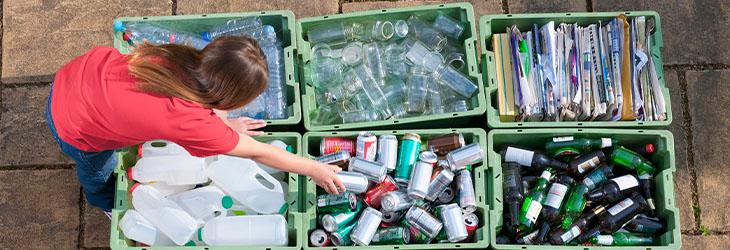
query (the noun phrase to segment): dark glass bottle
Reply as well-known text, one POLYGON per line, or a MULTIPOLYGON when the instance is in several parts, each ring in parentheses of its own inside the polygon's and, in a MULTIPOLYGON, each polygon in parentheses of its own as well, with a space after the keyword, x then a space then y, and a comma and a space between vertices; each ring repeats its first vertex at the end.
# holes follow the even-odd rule
POLYGON ((619 229, 636 215, 646 210, 648 206, 645 199, 640 195, 635 193, 630 197, 625 199, 608 208, 602 216, 600 220, 600 229, 601 233, 612 233, 619 229))
POLYGON ((551 158, 544 154, 539 153, 534 151, 510 146, 507 146, 501 153, 502 158, 504 162, 515 162, 523 166, 531 167, 533 171, 539 172, 548 167, 558 170, 563 170, 567 169, 567 164, 551 158))
POLYGON ((542 215, 543 221, 538 234, 537 239, 539 243, 545 242, 545 238, 552 227, 559 223, 561 218, 560 213, 563 202, 572 185, 576 182, 574 179, 567 175, 559 175, 557 181, 552 184, 549 190, 546 198, 543 202, 542 215))
POLYGON ((550 236, 550 243, 554 245, 563 245, 569 243, 579 236, 584 232, 588 231, 601 214, 603 214, 606 210, 605 206, 599 205, 589 212, 582 215, 572 224, 566 229, 561 228, 553 232, 550 236))
POLYGON ((520 225, 519 217, 520 207, 524 199, 524 191, 521 174, 521 167, 519 164, 511 162, 506 162, 502 164, 504 182, 503 183, 504 199, 510 214, 509 226, 516 227, 520 225))
POLYGON ((606 161, 606 157, 602 150, 597 150, 582 155, 575 159, 571 161, 568 166, 567 172, 577 176, 581 176, 589 172, 593 169, 597 167, 601 163, 606 161))
POLYGON ((587 194, 587 198, 589 201, 598 202, 603 204, 612 203, 617 201, 625 197, 629 194, 636 191, 639 185, 638 179, 632 175, 624 175, 610 180, 605 183, 601 187, 596 189, 592 191, 587 194))

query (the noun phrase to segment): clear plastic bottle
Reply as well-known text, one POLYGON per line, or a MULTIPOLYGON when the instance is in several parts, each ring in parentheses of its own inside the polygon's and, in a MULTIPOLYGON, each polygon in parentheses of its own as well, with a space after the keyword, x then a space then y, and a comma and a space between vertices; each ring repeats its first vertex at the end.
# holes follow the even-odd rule
POLYGON ((205 174, 204 158, 190 156, 176 155, 160 155, 158 156, 144 157, 137 161, 136 165, 128 169, 128 178, 142 183, 157 182, 163 182, 169 185, 184 185, 206 183, 208 179, 205 174))
POLYGON ((410 114, 421 114, 425 112, 426 105, 428 92, 428 87, 430 83, 433 79, 428 75, 422 67, 415 67, 411 76, 410 76, 408 80, 407 103, 407 112, 410 114))
POLYGON ((274 178, 263 170, 259 168, 255 162, 249 159, 242 158, 223 155, 219 155, 217 158, 212 160, 206 169, 207 174, 214 184, 222 189, 234 199, 244 205, 261 214, 268 214, 277 213, 285 205, 285 197, 284 192, 279 182, 274 178))
POLYGON ((213 218, 226 215, 226 210, 230 208, 233 204, 233 199, 227 195, 219 188, 215 186, 205 186, 168 197, 175 202, 189 214, 202 224, 207 221, 213 218))
POLYGON ((115 32, 124 32, 125 41, 127 41, 138 46, 145 42, 157 45, 164 44, 172 44, 187 45, 195 48, 199 50, 203 49, 209 42, 205 41, 197 35, 192 33, 180 31, 176 31, 160 26, 149 23, 135 22, 130 22, 124 23, 120 21, 114 23, 115 32))
POLYGON ((241 117, 247 117, 255 119, 266 119, 266 104, 265 99, 266 95, 260 95, 251 102, 244 107, 228 111, 227 117, 230 119, 241 117))
POLYGON ((138 184, 133 185, 130 189, 132 196, 132 203, 135 209, 155 226, 159 230, 176 244, 180 246, 184 245, 190 240, 197 230, 199 226, 198 222, 173 201, 164 197, 161 193, 152 187, 138 184))
POLYGON ((434 29, 429 25, 414 15, 411 15, 407 21, 409 28, 409 33, 417 39, 423 43, 429 48, 435 51, 440 51, 447 43, 447 37, 440 32, 434 29))
MULTIPOLYGON (((317 109, 316 109, 310 113, 310 118, 313 124, 318 125, 324 125, 331 124, 342 123, 341 118, 335 107, 335 104, 326 104, 322 105, 318 105, 317 109)), ((320 99, 322 98, 317 98, 320 99)))
POLYGON ((288 244, 288 231, 286 219, 281 215, 246 215, 244 216, 219 217, 209 221, 198 233, 198 238, 210 246, 284 246, 288 244))
POLYGON ((207 41, 211 41, 216 38, 222 36, 238 33, 244 32, 248 30, 252 30, 264 26, 260 18, 256 16, 250 17, 244 17, 228 20, 225 23, 212 27, 209 31, 200 33, 202 38, 207 41))
POLYGON ((447 108, 448 112, 465 112, 469 110, 469 106, 467 101, 465 100, 456 100, 450 104, 449 103, 447 108))
POLYGON ((408 35, 409 31, 408 23, 404 20, 398 20, 394 22, 394 24, 395 36, 392 38, 397 40, 404 39, 408 35))
POLYGON ((259 44, 266 57, 269 70, 268 83, 267 90, 265 91, 266 109, 268 112, 267 119, 275 120, 288 118, 287 107, 287 95, 284 59, 284 52, 281 42, 277 40, 276 32, 272 26, 265 25, 263 31, 262 38, 259 42, 259 44))
POLYGON ((426 68, 426 71, 433 72, 439 69, 440 66, 441 68, 444 61, 443 57, 439 52, 435 52, 428 48, 422 43, 418 41, 414 41, 412 45, 408 39, 403 47, 407 48, 406 57, 410 62, 416 66, 420 66, 426 68))
POLYGON ((459 39, 463 32, 465 28, 460 22, 440 12, 432 24, 432 27, 447 36, 454 39, 459 39))
POLYGON ((449 88, 458 94, 464 97, 468 98, 472 96, 478 89, 477 85, 469 78, 458 71, 452 67, 444 64, 434 74, 435 77, 442 82, 442 84, 449 88))
POLYGON ((126 238, 151 246, 173 246, 176 244, 162 233, 148 220, 143 217, 140 213, 133 209, 128 209, 124 214, 118 224, 123 233, 126 238))
POLYGON ((386 75, 386 71, 381 57, 382 53, 380 48, 376 42, 369 43, 363 44, 363 52, 365 56, 364 58, 365 60, 364 62, 367 66, 375 79, 381 86, 384 85, 384 79, 386 75))

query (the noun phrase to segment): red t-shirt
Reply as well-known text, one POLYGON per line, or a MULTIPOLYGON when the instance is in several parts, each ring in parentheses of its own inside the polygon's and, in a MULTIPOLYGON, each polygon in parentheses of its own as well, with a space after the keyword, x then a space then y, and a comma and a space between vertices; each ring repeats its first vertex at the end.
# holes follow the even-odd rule
POLYGON ((126 56, 119 53, 116 49, 108 47, 96 47, 85 54, 76 58, 61 68, 56 74, 53 86, 51 110, 53 121, 59 136, 63 141, 83 151, 96 152, 121 148, 156 139, 168 140, 178 144, 187 149, 192 155, 202 157, 230 152, 238 143, 239 135, 214 114, 212 110, 204 107, 197 103, 173 97, 156 95, 142 92, 136 89, 137 79, 129 74, 126 56))

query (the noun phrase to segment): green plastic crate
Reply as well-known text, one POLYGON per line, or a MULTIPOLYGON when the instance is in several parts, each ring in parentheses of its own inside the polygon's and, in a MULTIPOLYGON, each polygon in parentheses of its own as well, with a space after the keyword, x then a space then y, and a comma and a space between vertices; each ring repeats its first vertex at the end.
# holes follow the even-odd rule
MULTIPOLYGON (((297 125, 301 120, 301 103, 299 93, 299 83, 295 69, 297 68, 294 58, 296 47, 296 37, 294 33, 295 23, 295 17, 292 11, 269 11, 238 13, 204 14, 200 15, 162 16, 138 17, 120 17, 114 21, 131 22, 146 22, 172 28, 178 30, 196 33, 206 31, 215 26, 224 23, 228 20, 242 17, 257 16, 261 18, 264 24, 271 25, 275 28, 284 48, 287 100, 287 111, 289 115, 288 119, 266 120, 267 124, 271 126, 284 125, 297 125)), ((115 48, 119 50, 121 54, 127 54, 131 52, 129 43, 123 40, 121 32, 114 32, 113 42, 115 48)))
POLYGON ((577 250, 600 249, 631 249, 642 250, 659 249, 664 250, 679 249, 681 245, 681 237, 679 215, 679 211, 675 204, 674 184, 673 175, 675 171, 675 157, 673 136, 669 131, 653 130, 592 129, 564 128, 557 128, 553 129, 503 129, 489 131, 488 138, 487 158, 489 166, 487 170, 489 198, 492 209, 490 213, 491 240, 493 249, 566 249, 577 250), (622 146, 635 147, 648 143, 654 143, 656 151, 649 159, 654 163, 658 171, 655 177, 655 201, 658 216, 665 218, 667 223, 667 232, 658 237, 659 242, 657 246, 614 247, 608 246, 541 246, 506 244, 495 244, 496 235, 501 231, 503 220, 503 181, 501 164, 502 160, 499 151, 504 145, 516 145, 536 149, 544 148, 544 143, 556 136, 564 136, 571 135, 583 138, 597 138, 608 137, 617 139, 622 146))
POLYGON ((487 104, 484 95, 484 90, 477 63, 476 42, 477 41, 473 6, 468 3, 453 3, 451 4, 431 5, 415 7, 375 10, 316 17, 304 18, 297 22, 297 37, 299 48, 299 65, 303 66, 309 62, 311 45, 305 38, 307 31, 319 25, 338 22, 368 20, 372 18, 397 19, 406 19, 411 15, 421 15, 427 20, 433 20, 439 11, 468 24, 468 28, 464 31, 462 44, 465 49, 466 61, 466 73, 478 87, 478 91, 469 101, 472 109, 465 112, 448 113, 377 121, 326 125, 313 125, 309 114, 318 108, 315 98, 315 89, 311 84, 302 82, 302 92, 304 119, 304 125, 308 131, 349 130, 364 128, 428 128, 437 126, 446 127, 452 127, 457 120, 461 124, 467 124, 469 117, 480 116, 485 112, 487 104))
MULTIPOLYGON (((473 178, 475 185, 475 190, 478 210, 474 213, 479 217, 479 225, 474 234, 475 241, 471 243, 456 243, 422 244, 396 245, 373 245, 365 247, 354 246, 324 247, 309 247, 309 233, 315 229, 317 225, 316 200, 316 185, 311 178, 304 177, 306 186, 306 193, 303 201, 305 208, 304 228, 301 232, 304 239, 303 245, 305 249, 322 249, 327 250, 348 249, 352 250, 369 249, 376 249, 380 250, 393 249, 486 249, 489 245, 488 220, 488 215, 489 207, 485 190, 485 185, 479 185, 486 182, 485 167, 482 162, 473 166, 473 178)), ((429 137, 447 134, 457 132, 461 133, 464 137, 466 144, 475 143, 479 143, 486 152, 487 138, 485 130, 475 128, 466 128, 464 129, 435 129, 413 130, 382 130, 370 131, 377 135, 391 134, 397 136, 399 141, 405 133, 416 133, 420 135, 423 141, 421 150, 425 150, 427 145, 426 141, 429 137)), ((319 146, 322 138, 327 137, 349 137, 356 138, 359 132, 353 131, 343 131, 341 132, 308 132, 303 137, 303 156, 313 158, 319 155, 319 146)))
MULTIPOLYGON (((289 246, 265 247, 266 246, 247 247, 219 247, 207 246, 185 247, 178 246, 160 247, 136 247, 131 240, 126 238, 118 227, 118 223, 126 210, 132 207, 131 196, 128 190, 133 185, 134 181, 129 180, 127 177, 126 169, 135 164, 138 147, 134 146, 128 148, 117 150, 117 154, 120 160, 117 166, 116 176, 115 207, 112 211, 110 245, 111 249, 133 249, 137 250, 154 249, 197 249, 201 250, 216 249, 231 250, 235 249, 256 250, 296 250, 301 249, 303 240, 301 236, 305 215, 302 213, 303 209, 303 202, 300 202, 300 176, 295 174, 289 174, 288 178, 289 190, 286 198, 289 206, 289 210, 287 218, 289 230, 289 246)), ((268 133, 253 138, 259 141, 266 142, 273 140, 280 140, 293 147, 297 155, 301 155, 301 134, 290 132, 279 132, 277 133, 268 133)))
POLYGON ((560 127, 620 127, 624 128, 637 127, 667 127, 672 121, 671 103, 668 89, 665 82, 661 52, 663 45, 661 24, 659 13, 652 11, 637 11, 633 12, 605 12, 583 13, 554 13, 532 14, 507 14, 482 16, 479 21, 482 56, 482 72, 485 84, 488 104, 486 109, 487 125, 492 128, 513 128, 524 127, 531 128, 560 127), (607 21, 623 13, 629 17, 645 16, 655 18, 655 31, 650 37, 652 45, 650 53, 654 61, 661 88, 665 98, 667 117, 666 121, 600 121, 596 122, 590 121, 542 122, 502 122, 499 118, 497 97, 496 70, 492 45, 492 34, 505 32, 506 28, 516 25, 524 32, 534 24, 542 25, 550 21, 570 23, 577 23, 581 25, 593 24, 599 21, 607 21))

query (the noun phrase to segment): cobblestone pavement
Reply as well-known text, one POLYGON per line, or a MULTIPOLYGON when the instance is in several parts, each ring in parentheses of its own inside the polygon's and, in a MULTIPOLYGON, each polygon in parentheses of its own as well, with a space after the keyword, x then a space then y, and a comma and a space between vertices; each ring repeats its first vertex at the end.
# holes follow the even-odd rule
MULTIPOLYGON (((2 20, 0 24, 1 63, 0 96, 0 211, 0 249, 96 249, 108 247, 109 222, 101 212, 86 203, 77 182, 73 162, 62 154, 50 137, 42 114, 53 74, 61 65, 96 45, 112 46, 111 23, 114 18, 124 16, 167 15, 287 9, 292 10, 297 18, 366 10, 443 3, 433 0, 372 1, 322 0, 295 1, 277 0, 183 0, 161 1, 131 0, 20 0, 0 1, 2 20)), ((469 0, 477 16, 498 13, 516 13, 656 10, 661 16, 664 44, 663 54, 666 83, 670 90, 674 121, 668 129, 673 132, 676 145, 676 163, 675 186, 676 204, 680 208, 683 249, 722 249, 730 245, 730 214, 726 211, 730 197, 730 172, 724 159, 730 152, 730 118, 723 110, 730 105, 730 49, 730 32, 724 31, 730 18, 730 2, 719 0, 688 1, 584 0, 469 0)))

